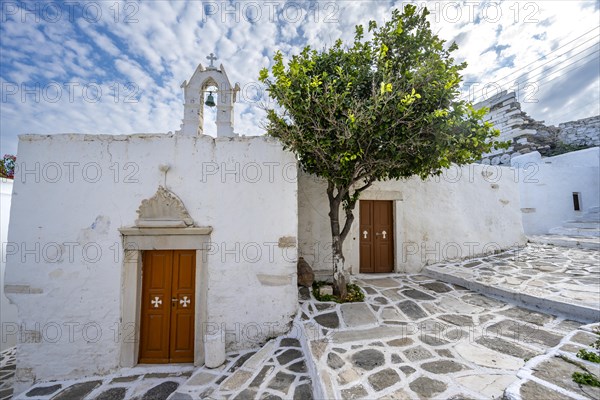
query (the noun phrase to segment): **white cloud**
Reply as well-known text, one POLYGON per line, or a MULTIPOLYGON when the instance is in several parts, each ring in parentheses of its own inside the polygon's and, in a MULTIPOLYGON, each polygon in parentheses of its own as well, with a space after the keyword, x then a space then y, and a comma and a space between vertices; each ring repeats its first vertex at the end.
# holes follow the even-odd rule
MULTIPOLYGON (((215 52, 219 58, 217 64, 223 63, 232 82, 239 82, 248 98, 240 98, 235 109, 235 132, 251 135, 262 134, 260 123, 265 114, 254 100, 257 89, 255 83, 260 69, 270 64, 274 52, 279 49, 286 55, 297 54, 306 43, 319 50, 340 38, 347 42, 353 39, 355 25, 367 23, 372 19, 382 22, 389 18, 392 6, 405 4, 399 1, 278 2, 277 13, 272 3, 259 3, 260 10, 243 2, 228 9, 239 10, 237 15, 226 12, 222 2, 209 2, 209 16, 198 1, 178 2, 100 2, 101 16, 96 22, 78 18, 73 24, 65 18, 57 22, 10 19, 1 24, 2 43, 0 83, 9 85, 37 81, 46 88, 49 82, 63 86, 65 91, 59 101, 50 102, 42 91, 38 102, 30 95, 23 103, 20 91, 3 99, 2 108, 0 152, 16 152, 16 134, 25 133, 90 132, 107 133, 165 132, 179 129, 182 116, 181 82, 189 78, 199 62, 207 66, 206 54, 215 52), (100 84, 102 95, 97 102, 90 102, 83 90, 94 83, 100 84), (68 81, 80 84, 72 93, 67 93, 65 85, 68 81), (139 87, 134 96, 124 85, 132 81, 139 87), (297 3, 304 6, 299 17, 297 3), (120 96, 115 100, 115 89, 120 96)), ((430 2, 432 27, 443 39, 457 41, 460 47, 456 54, 457 62, 466 60, 465 81, 495 82, 508 89, 516 78, 544 61, 535 62, 546 54, 552 60, 563 52, 550 53, 555 49, 598 25, 599 11, 594 1, 569 2, 565 1, 539 2, 499 2, 500 15, 492 13, 499 7, 483 3, 471 10, 466 3, 430 2), (506 79, 502 78, 523 67, 524 69, 506 79)), ((600 82, 594 62, 576 70, 557 72, 555 81, 541 85, 535 95, 539 102, 523 102, 523 108, 536 118, 555 123, 584 117, 598 113, 600 82)), ((215 132, 214 120, 206 122, 206 132, 215 132)), ((568 54, 548 64, 553 65, 570 59, 568 54)), ((205 119, 214 118, 214 110, 206 110, 205 119)), ((597 27, 587 38, 597 36, 600 31, 597 27)), ((530 77, 543 70, 536 69, 530 77)))

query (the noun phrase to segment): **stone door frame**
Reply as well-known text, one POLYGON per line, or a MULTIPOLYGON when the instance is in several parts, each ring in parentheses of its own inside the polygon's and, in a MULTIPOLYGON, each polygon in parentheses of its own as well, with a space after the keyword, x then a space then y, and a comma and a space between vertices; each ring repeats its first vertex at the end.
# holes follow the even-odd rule
MULTIPOLYGON (((395 200, 381 200, 359 199, 358 216, 359 225, 358 268, 360 274, 385 274, 394 273, 396 270, 396 241, 395 234, 396 229, 395 200), (391 211, 389 216, 390 230, 389 234, 391 239, 388 246, 390 246, 389 251, 391 251, 391 271, 376 271, 376 265, 374 265, 376 248, 375 247, 376 242, 372 242, 373 244, 369 251, 370 261, 372 265, 373 271, 363 271, 361 261, 362 251, 361 246, 363 242, 361 227, 363 215, 361 206, 367 203, 372 203, 371 211, 369 213, 373 222, 376 214, 376 207, 378 204, 385 203, 389 205, 391 211)), ((372 236, 379 235, 375 231, 375 221, 372 224, 373 229, 372 236)))
MULTIPOLYGON (((369 188, 362 193, 359 201, 364 200, 371 200, 378 201, 383 200, 388 201, 392 201, 392 211, 394 232, 393 249, 394 264, 392 273, 397 273, 400 269, 401 249, 399 248, 404 234, 401 227, 398 225, 400 222, 400 208, 404 199, 401 191, 388 190, 373 188, 369 188)), ((360 247, 359 245, 350 251, 355 260, 352 266, 351 273, 354 275, 361 274, 360 269, 360 247)), ((360 214, 353 225, 351 232, 353 236, 358 238, 360 234, 360 214)))
POLYGON ((207 280, 208 276, 207 265, 203 262, 208 245, 212 228, 208 227, 144 228, 133 227, 120 229, 123 238, 124 258, 122 269, 121 298, 121 310, 120 363, 120 367, 132 367, 138 364, 140 341, 141 304, 142 286, 142 251, 147 250, 196 250, 195 310, 194 351, 194 365, 199 366, 203 364, 205 359, 203 333, 203 327, 207 321, 207 297, 208 287, 207 280))

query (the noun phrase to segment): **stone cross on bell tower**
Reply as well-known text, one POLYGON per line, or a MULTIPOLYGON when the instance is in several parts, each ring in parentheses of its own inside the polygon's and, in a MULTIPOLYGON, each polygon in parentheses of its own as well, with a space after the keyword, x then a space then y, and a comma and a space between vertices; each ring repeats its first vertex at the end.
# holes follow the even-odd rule
POLYGON ((213 62, 217 60, 217 57, 213 54, 215 53, 210 53, 210 55, 206 57, 210 62, 210 66, 207 68, 213 69, 214 67, 213 62))
POLYGON ((177 133, 194 136, 203 134, 204 122, 205 95, 207 91, 216 94, 216 101, 215 99, 217 114, 216 122, 217 128, 217 137, 228 137, 235 136, 233 129, 233 104, 237 99, 237 92, 241 89, 237 83, 233 88, 221 63, 219 68, 214 67, 214 62, 217 58, 212 52, 207 58, 211 64, 205 68, 200 63, 189 81, 184 81, 181 86, 184 91, 184 114, 180 131, 177 133), (216 87, 216 90, 206 90, 210 87, 216 87))

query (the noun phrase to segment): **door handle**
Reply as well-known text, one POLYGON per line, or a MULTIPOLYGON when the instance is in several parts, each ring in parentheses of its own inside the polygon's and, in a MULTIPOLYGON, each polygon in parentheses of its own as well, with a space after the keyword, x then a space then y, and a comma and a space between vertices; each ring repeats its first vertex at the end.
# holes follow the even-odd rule
POLYGON ((377 232, 379 233, 376 233, 376 236, 382 235, 384 240, 385 239, 386 239, 387 232, 385 231, 380 232, 382 233, 377 232))

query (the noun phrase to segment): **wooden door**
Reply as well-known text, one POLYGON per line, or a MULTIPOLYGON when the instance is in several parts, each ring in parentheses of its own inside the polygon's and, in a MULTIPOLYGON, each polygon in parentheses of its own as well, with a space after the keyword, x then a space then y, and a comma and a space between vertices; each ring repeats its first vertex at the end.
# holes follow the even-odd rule
POLYGON ((359 256, 360 268, 360 273, 389 273, 394 271, 394 246, 393 223, 393 205, 392 201, 378 201, 364 200, 359 202, 360 242, 359 256))
POLYGON ((143 255, 142 280, 142 296, 139 363, 185 363, 194 361, 194 325, 195 293, 195 250, 163 250, 159 251, 145 251, 143 255))

